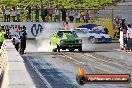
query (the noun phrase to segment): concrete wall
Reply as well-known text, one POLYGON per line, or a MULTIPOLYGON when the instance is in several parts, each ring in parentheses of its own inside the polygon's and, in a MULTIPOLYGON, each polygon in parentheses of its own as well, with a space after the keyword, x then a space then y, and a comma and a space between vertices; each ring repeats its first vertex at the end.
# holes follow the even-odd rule
POLYGON ((10 43, 12 42, 8 40, 3 44, 5 44, 4 47, 5 51, 3 51, 7 63, 6 68, 4 72, 4 75, 2 84, 1 88, 36 88, 36 87, 33 82, 32 79, 29 74, 26 68, 24 61, 17 51, 15 49, 12 43, 10 43))
POLYGON ((8 73, 4 70, 8 69, 7 66, 7 61, 8 63, 7 59, 8 61, 7 57, 6 44, 6 42, 3 42, 3 43, 0 50, 0 69, 1 83, 1 88, 7 88, 7 83, 8 85, 7 80, 8 75, 6 76, 4 75, 8 73), (4 78, 6 79, 3 79, 4 78), (6 81, 6 82, 5 83, 5 81, 6 81))

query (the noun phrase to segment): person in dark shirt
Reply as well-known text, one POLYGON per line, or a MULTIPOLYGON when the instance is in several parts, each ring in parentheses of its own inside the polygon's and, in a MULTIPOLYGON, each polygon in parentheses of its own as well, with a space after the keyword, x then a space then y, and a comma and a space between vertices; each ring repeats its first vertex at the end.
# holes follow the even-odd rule
POLYGON ((66 22, 66 9, 64 7, 61 9, 62 15, 62 21, 66 22))
POLYGON ((21 32, 20 31, 20 35, 21 45, 20 54, 24 54, 24 50, 26 49, 26 42, 27 36, 26 27, 24 25, 23 28, 21 32))
POLYGON ((25 8, 27 11, 27 18, 26 16, 27 21, 31 21, 31 8, 32 7, 28 6, 25 8))
POLYGON ((39 22, 39 7, 36 5, 34 9, 35 17, 35 22, 39 22))
POLYGON ((42 4, 41 9, 41 17, 44 23, 44 6, 42 4))
POLYGON ((46 7, 44 9, 43 16, 44 14, 43 22, 47 22, 48 21, 47 16, 48 18, 48 11, 46 7))

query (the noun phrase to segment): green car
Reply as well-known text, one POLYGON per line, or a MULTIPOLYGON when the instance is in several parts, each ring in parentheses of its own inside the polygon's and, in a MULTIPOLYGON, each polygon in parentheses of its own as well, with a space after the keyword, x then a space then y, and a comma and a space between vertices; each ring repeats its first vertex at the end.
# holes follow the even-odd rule
POLYGON ((60 30, 56 33, 54 33, 50 39, 50 45, 54 46, 53 47, 53 52, 57 52, 57 49, 59 53, 60 51, 60 49, 65 50, 67 49, 72 52, 76 49, 78 49, 80 53, 82 50, 82 39, 79 39, 76 33, 74 32, 76 31, 64 30, 60 30))

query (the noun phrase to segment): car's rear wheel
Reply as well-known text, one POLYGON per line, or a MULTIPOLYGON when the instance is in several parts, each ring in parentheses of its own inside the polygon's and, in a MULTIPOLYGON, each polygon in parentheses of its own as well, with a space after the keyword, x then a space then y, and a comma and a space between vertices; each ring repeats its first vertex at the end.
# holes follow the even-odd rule
POLYGON ((77 51, 82 52, 82 46, 77 49, 79 50, 77 51))
POLYGON ((51 51, 56 52, 57 52, 57 48, 55 48, 51 51))
POLYGON ((96 38, 95 37, 91 37, 88 39, 90 42, 91 43, 96 43, 96 38))

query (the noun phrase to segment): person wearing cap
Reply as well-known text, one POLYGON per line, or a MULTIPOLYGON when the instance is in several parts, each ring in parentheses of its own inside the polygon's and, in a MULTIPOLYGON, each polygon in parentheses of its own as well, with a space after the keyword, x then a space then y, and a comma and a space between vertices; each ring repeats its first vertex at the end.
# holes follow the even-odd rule
POLYGON ((20 41, 17 37, 13 37, 11 40, 17 51, 19 50, 19 47, 20 41))

